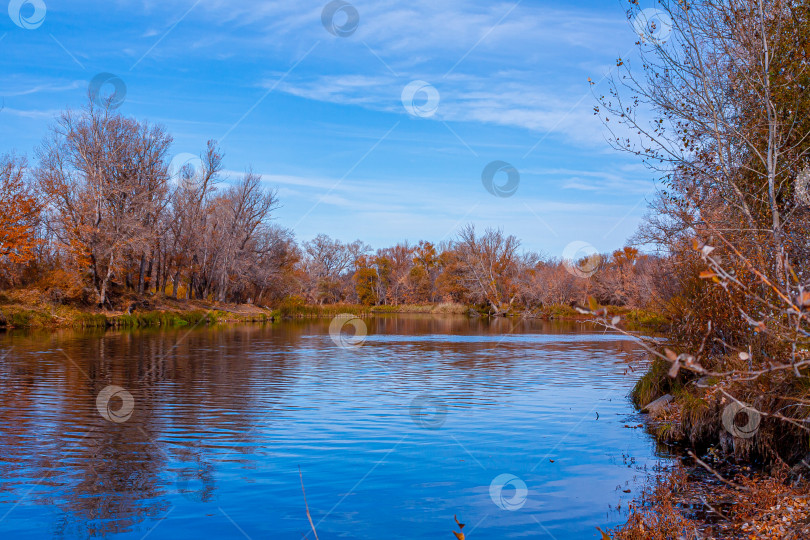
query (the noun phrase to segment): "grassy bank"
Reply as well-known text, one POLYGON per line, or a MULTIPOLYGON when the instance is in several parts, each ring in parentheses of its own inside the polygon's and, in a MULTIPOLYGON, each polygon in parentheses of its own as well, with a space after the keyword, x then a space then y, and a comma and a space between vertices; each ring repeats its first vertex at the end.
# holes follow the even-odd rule
MULTIPOLYGON (((196 300, 181 300, 163 296, 131 297, 119 300, 119 310, 101 310, 91 306, 54 302, 45 293, 31 289, 0 292, 0 328, 125 328, 161 326, 170 327, 205 324, 248 322, 264 322, 284 319, 329 318, 346 313, 361 316, 388 314, 462 315, 474 317, 489 317, 489 307, 446 302, 433 304, 368 306, 355 304, 337 304, 319 305, 307 304, 297 299, 288 299, 272 307, 261 307, 250 304, 233 304, 196 300)), ((519 308, 504 312, 503 316, 529 319, 583 321, 593 318, 568 305, 547 305, 536 308, 519 308)), ((607 309, 611 316, 621 316, 624 326, 632 330, 659 332, 666 328, 667 320, 655 312, 612 306, 607 309)))
MULTIPOLYGON (((476 317, 490 317, 489 306, 481 305, 467 305, 455 303, 444 303, 421 305, 390 305, 372 306, 349 304, 315 305, 285 301, 278 308, 278 313, 284 318, 318 318, 333 317, 339 314, 347 313, 360 316, 370 316, 376 314, 403 314, 412 313, 442 315, 466 315, 476 317)), ((629 330, 653 333, 666 330, 669 321, 662 315, 652 311, 635 309, 619 306, 611 306, 607 308, 610 316, 621 316, 623 327, 629 330)), ((519 308, 507 311, 501 316, 546 320, 586 321, 594 317, 578 312, 573 306, 556 304, 533 308, 519 308)))
MULTIPOLYGON (((621 317, 621 326, 628 330, 655 333, 665 331, 669 323, 665 316, 659 313, 647 310, 629 308, 622 306, 606 306, 607 314, 610 319, 616 316, 621 317)), ((548 305, 526 312, 515 312, 519 315, 526 315, 545 320, 563 320, 584 321, 593 319, 592 315, 582 313, 572 306, 566 305, 548 305)))
POLYGON ((207 324, 253 322, 270 322, 280 317, 278 311, 247 305, 229 304, 153 297, 123 303, 129 306, 126 310, 100 310, 90 306, 79 306, 52 302, 34 290, 6 292, 0 296, 0 328, 12 329, 25 328, 104 328, 177 327, 207 324))
POLYGON ((445 303, 422 305, 403 305, 393 306, 389 305, 375 306, 370 306, 355 304, 340 304, 318 305, 307 304, 293 301, 284 301, 277 308, 279 315, 284 318, 330 318, 340 314, 347 313, 360 316, 366 316, 377 314, 415 313, 430 314, 467 314, 471 308, 462 304, 450 303, 445 303))
POLYGON ((167 327, 180 327, 189 325, 250 322, 272 322, 275 317, 272 312, 262 313, 235 313, 218 309, 202 310, 198 309, 180 310, 154 310, 131 313, 100 313, 75 309, 58 309, 51 311, 21 308, 14 306, 0 306, 0 328, 14 329, 21 328, 110 328, 167 327))
MULTIPOLYGON (((673 446, 692 449, 698 452, 707 452, 733 460, 757 464, 785 463, 791 466, 808 457, 810 446, 806 430, 801 426, 801 419, 790 424, 773 417, 788 406, 807 402, 810 398, 810 379, 805 376, 793 379, 774 374, 760 377, 760 386, 745 394, 742 384, 719 384, 714 378, 680 374, 676 379, 668 376, 670 363, 657 358, 635 386, 630 396, 635 404, 640 409, 660 397, 669 395, 673 398, 666 406, 650 413, 648 420, 651 430, 661 442, 673 446), (727 397, 729 390, 738 396, 742 403, 749 403, 755 418, 751 420, 752 431, 749 436, 733 429, 749 422, 748 412, 729 416, 728 410, 733 402, 727 397)), ((804 421, 807 421, 809 411, 804 408, 804 421)))

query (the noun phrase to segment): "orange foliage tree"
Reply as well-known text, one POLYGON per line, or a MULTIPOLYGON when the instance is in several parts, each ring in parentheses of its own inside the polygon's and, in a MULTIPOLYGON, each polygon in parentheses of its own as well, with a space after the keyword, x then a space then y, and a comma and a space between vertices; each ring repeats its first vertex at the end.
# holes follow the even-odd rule
POLYGON ((34 248, 41 243, 37 233, 37 227, 42 206, 26 180, 27 165, 24 159, 8 155, 0 157, 0 260, 10 263, 25 264, 35 257, 34 248))

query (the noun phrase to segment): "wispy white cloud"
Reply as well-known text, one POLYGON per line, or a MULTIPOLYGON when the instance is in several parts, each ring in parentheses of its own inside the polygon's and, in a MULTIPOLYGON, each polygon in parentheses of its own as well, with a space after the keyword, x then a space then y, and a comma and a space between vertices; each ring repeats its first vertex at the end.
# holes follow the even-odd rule
MULTIPOLYGON (((584 96, 573 92, 566 98, 528 82, 520 82, 499 78, 465 76, 462 80, 445 80, 436 86, 440 96, 440 104, 433 120, 455 122, 472 122, 522 128, 538 134, 553 133, 563 135, 572 141, 602 147, 604 143, 602 125, 589 110, 576 105, 584 96)), ((405 82, 394 77, 362 75, 328 75, 309 77, 292 77, 277 87, 280 91, 304 98, 331 103, 360 106, 368 109, 408 115, 400 98, 405 82)), ((428 83, 441 77, 423 77, 428 83)), ((275 84, 275 80, 268 80, 265 84, 269 87, 275 84)), ((587 85, 583 84, 579 91, 588 92, 587 85)), ((523 74, 522 80, 526 80, 530 74, 523 74)))
MULTIPOLYGON (((406 64, 414 61, 406 56, 417 51, 434 60, 443 56, 452 56, 454 64, 461 55, 475 45, 478 50, 504 57, 518 51, 524 58, 533 59, 556 54, 562 46, 594 51, 612 44, 611 34, 626 28, 626 22, 619 17, 608 17, 570 4, 564 9, 547 5, 523 3, 513 10, 515 4, 512 0, 477 4, 458 0, 437 2, 430 0, 414 0, 404 3, 393 0, 352 1, 360 16, 360 24, 352 39, 364 40, 381 53, 402 54, 398 60, 406 64), (524 49, 526 43, 537 45, 553 45, 558 50, 524 49)), ((301 41, 311 37, 323 38, 325 34, 320 24, 321 12, 326 2, 322 0, 309 0, 290 2, 207 0, 197 7, 224 27, 238 28, 242 31, 260 30, 265 43, 281 43, 293 36, 301 41)), ((187 2, 173 2, 179 11, 187 2)), ((170 26, 173 21, 166 19, 165 26, 170 26)))
POLYGON ((23 118, 42 120, 51 120, 57 117, 62 111, 58 109, 47 109, 39 110, 31 109, 27 110, 23 109, 17 109, 6 107, 2 109, 2 114, 7 114, 23 118))
POLYGON ((647 193, 654 188, 654 182, 648 171, 642 168, 632 167, 634 168, 618 168, 614 171, 558 168, 540 169, 529 169, 522 172, 526 176, 532 175, 554 178, 562 189, 601 192, 609 191, 614 193, 641 194, 647 193))
MULTIPOLYGON (((600 77, 609 67, 605 53, 615 48, 616 35, 627 34, 627 46, 632 48, 633 38, 620 10, 612 17, 572 5, 563 9, 546 4, 515 3, 511 1, 498 1, 482 5, 456 0, 445 1, 419 0, 403 3, 392 0, 352 2, 361 16, 358 31, 346 40, 329 35, 319 23, 324 1, 310 0, 292 3, 250 0, 236 3, 224 0, 207 0, 198 5, 199 16, 215 22, 231 42, 242 40, 255 56, 263 51, 308 49, 313 42, 324 42, 307 61, 320 67, 314 71, 304 66, 288 76, 278 90, 307 99, 362 107, 374 110, 405 113, 398 99, 403 87, 413 79, 426 80, 438 89, 443 100, 434 120, 468 121, 522 128, 541 134, 552 132, 582 144, 604 145, 601 126, 593 119, 588 106, 579 102, 590 93, 586 76, 600 77), (590 72, 579 64, 601 68, 590 72), (594 57, 604 58, 602 65, 594 64, 594 57), (448 73, 463 57, 464 61, 448 73)), ((213 51, 218 59, 232 59, 223 45, 224 34, 207 32, 204 38, 195 38, 189 47, 203 51, 213 51)), ((273 87, 283 71, 266 77, 262 86, 273 87)), ((188 54, 189 44, 186 40, 176 54, 188 54)), ((615 50, 609 57, 622 54, 624 50, 615 50)), ((174 1, 177 10, 186 3, 174 1)))
POLYGON ((28 96, 43 93, 50 93, 71 92, 83 87, 87 87, 87 81, 41 81, 33 83, 30 79, 24 80, 18 77, 4 80, 0 89, 0 96, 7 97, 11 97, 28 96))

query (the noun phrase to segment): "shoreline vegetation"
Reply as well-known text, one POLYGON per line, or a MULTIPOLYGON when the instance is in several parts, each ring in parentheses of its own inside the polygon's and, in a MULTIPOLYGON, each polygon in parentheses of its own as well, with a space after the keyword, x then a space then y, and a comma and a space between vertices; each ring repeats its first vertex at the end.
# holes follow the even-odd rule
MULTIPOLYGON (((668 255, 669 271, 664 281, 661 308, 671 321, 663 340, 637 340, 650 356, 650 367, 630 396, 639 408, 648 410, 648 431, 680 458, 674 467, 661 471, 631 507, 628 522, 610 534, 620 540, 810 538, 810 330, 810 91, 810 0, 659 2, 649 11, 633 0, 628 15, 641 16, 649 32, 642 32, 633 58, 617 58, 616 69, 601 86, 592 83, 597 104, 593 111, 604 122, 612 147, 637 158, 658 175, 660 185, 632 245, 649 245, 668 255)), ((587 308, 605 328, 617 328, 595 300, 587 308)))
MULTIPOLYGON (((48 302, 41 291, 27 289, 4 291, 0 296, 0 331, 15 329, 99 328, 180 327, 202 324, 269 323, 290 319, 332 318, 341 314, 364 316, 392 314, 460 315, 475 318, 492 316, 486 307, 449 302, 430 304, 414 304, 369 306, 360 304, 336 304, 324 305, 282 302, 274 306, 265 306, 194 300, 178 300, 167 296, 138 298, 124 303, 128 307, 118 310, 102 310, 96 307, 48 302)), ((592 319, 569 305, 550 305, 523 311, 503 312, 499 316, 514 318, 586 322, 592 319)), ((666 318, 654 312, 614 306, 610 311, 611 315, 620 316, 626 321, 625 328, 636 331, 659 332, 666 328, 666 318)))

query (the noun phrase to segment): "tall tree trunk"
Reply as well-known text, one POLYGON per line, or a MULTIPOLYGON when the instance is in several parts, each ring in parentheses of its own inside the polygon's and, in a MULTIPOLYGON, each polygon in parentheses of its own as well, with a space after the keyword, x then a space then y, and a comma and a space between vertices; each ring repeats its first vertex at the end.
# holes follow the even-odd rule
POLYGON ((186 299, 188 300, 192 299, 193 293, 194 288, 196 284, 196 276, 193 272, 189 274, 189 279, 186 292, 186 299))
POLYGON ((178 293, 180 278, 180 271, 179 269, 175 271, 175 273, 173 277, 173 287, 172 296, 174 299, 178 299, 178 293))
POLYGON ((151 255, 148 261, 144 289, 145 292, 151 292, 152 287, 153 283, 156 283, 157 281, 153 275, 154 265, 154 259, 151 255))
POLYGON ((98 295, 99 306, 102 307, 108 301, 107 297, 107 293, 108 285, 111 279, 112 275, 114 259, 114 254, 111 254, 106 274, 102 282, 98 295))
POLYGON ((141 253, 138 272, 137 289, 138 294, 143 294, 144 290, 144 278, 146 262, 145 260, 145 256, 141 253))

